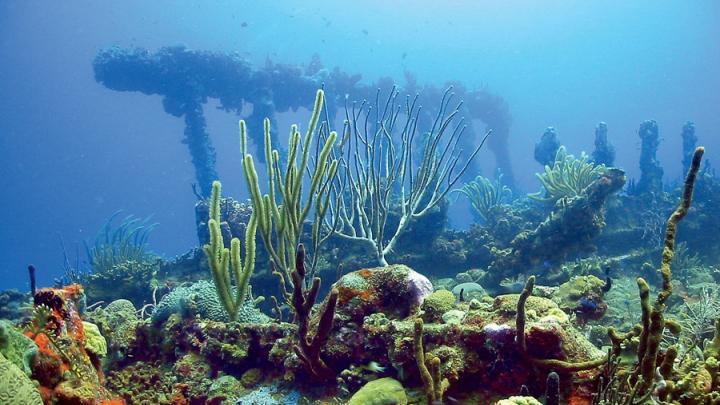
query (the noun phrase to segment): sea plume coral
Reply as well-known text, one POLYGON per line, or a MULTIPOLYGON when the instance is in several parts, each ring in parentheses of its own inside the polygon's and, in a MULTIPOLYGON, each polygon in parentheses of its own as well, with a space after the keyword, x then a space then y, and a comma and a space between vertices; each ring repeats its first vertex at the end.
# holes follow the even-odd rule
POLYGON ((545 192, 539 192, 527 195, 533 199, 548 202, 555 202, 563 198, 568 198, 580 195, 584 189, 605 172, 606 168, 603 164, 596 165, 589 161, 589 157, 583 152, 578 159, 573 154, 568 154, 565 147, 561 146, 556 153, 555 160, 552 166, 546 165, 542 174, 536 174, 544 188, 545 192))
POLYGON ((511 197, 512 193, 511 189, 502 182, 502 173, 498 173, 494 181, 482 176, 478 176, 472 181, 467 183, 462 187, 454 191, 464 194, 468 198, 474 211, 486 222, 493 207, 497 206, 505 202, 511 197))

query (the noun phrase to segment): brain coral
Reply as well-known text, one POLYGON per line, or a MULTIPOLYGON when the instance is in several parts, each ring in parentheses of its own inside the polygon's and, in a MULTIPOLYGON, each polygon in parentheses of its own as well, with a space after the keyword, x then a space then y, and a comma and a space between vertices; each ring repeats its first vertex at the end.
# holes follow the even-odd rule
POLYGON ((85 333, 86 338, 85 343, 85 348, 90 352, 100 357, 107 356, 108 350, 106 339, 102 335, 97 325, 89 322, 83 321, 83 325, 85 333))
POLYGON ((38 391, 33 383, 25 373, 19 368, 0 354, 0 403, 7 405, 42 405, 43 401, 38 391))
MULTIPOLYGON (((181 286, 174 289, 160 300, 152 315, 153 322, 158 323, 164 322, 170 315, 177 313, 197 315, 204 319, 225 322, 229 322, 229 318, 218 297, 214 284, 203 279, 189 286, 181 286)), ((268 323, 270 319, 255 307, 251 294, 248 295, 245 303, 238 313, 238 322, 249 323, 268 323)))
POLYGON ((4 320, 0 320, 0 354, 4 355, 5 359, 19 367, 28 376, 31 372, 30 365, 38 350, 37 345, 31 340, 16 330, 11 322, 4 320))

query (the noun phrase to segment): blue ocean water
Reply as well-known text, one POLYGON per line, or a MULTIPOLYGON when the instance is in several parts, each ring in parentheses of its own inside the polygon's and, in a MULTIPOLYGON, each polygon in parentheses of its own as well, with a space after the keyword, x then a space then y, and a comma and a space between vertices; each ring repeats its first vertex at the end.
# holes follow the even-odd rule
MULTIPOLYGON (((646 119, 656 119, 663 138, 658 153, 668 182, 681 178, 680 131, 685 121, 692 120, 710 161, 718 161, 720 148, 720 75, 720 3, 712 1, 629 2, 509 1, 408 1, 384 2, 371 0, 362 2, 159 1, 91 2, 2 1, 0 5, 0 185, 3 195, 0 207, 0 288, 27 288, 27 263, 37 266, 40 285, 48 285, 62 273, 63 259, 60 236, 72 261, 82 241, 92 239, 107 219, 119 209, 160 223, 150 239, 151 249, 170 258, 197 244, 191 185, 195 180, 189 154, 181 141, 184 122, 163 112, 160 97, 109 90, 94 80, 92 62, 98 51, 110 46, 157 48, 181 44, 191 49, 240 53, 256 66, 262 66, 268 58, 278 63, 307 64, 316 53, 326 67, 361 74, 366 84, 386 75, 402 82, 405 70, 415 74, 419 82, 441 86, 455 80, 470 88, 486 88, 506 99, 512 116, 510 132, 511 158, 519 189, 529 192, 539 189, 533 173, 542 169, 532 158, 534 144, 547 126, 555 127, 564 144, 575 153, 591 150, 595 124, 605 120, 617 152, 616 164, 627 170, 629 178, 639 176, 637 126, 646 119)), ((237 143, 237 117, 217 109, 216 99, 204 105, 208 129, 218 153, 217 167, 227 195, 246 197, 237 143)), ((290 122, 304 122, 308 111, 277 117, 282 132, 290 122)), ((495 165, 491 152, 482 150, 479 157, 484 173, 492 173, 495 165)))

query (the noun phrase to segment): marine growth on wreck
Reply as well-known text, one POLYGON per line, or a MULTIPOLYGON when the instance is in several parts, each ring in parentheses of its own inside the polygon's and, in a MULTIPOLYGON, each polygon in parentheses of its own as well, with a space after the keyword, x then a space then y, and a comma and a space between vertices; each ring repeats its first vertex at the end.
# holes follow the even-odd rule
POLYGON ((455 80, 445 85, 420 85, 409 71, 403 82, 384 78, 371 83, 356 73, 326 69, 317 56, 308 66, 268 62, 262 67, 235 53, 165 46, 155 50, 107 45, 87 62, 99 90, 152 97, 169 116, 181 118, 195 205, 187 207, 197 243, 183 254, 170 258, 153 251, 152 233, 164 225, 151 218, 116 210, 72 258, 62 238, 62 271, 51 284, 37 281, 41 267, 22 268, 31 288, 0 290, 0 405, 242 404, 355 405, 427 404, 556 405, 720 404, 720 181, 701 146, 711 131, 689 121, 673 123, 678 132, 653 120, 638 122, 635 152, 618 149, 611 122, 588 122, 589 152, 573 148, 560 128, 540 126, 525 158, 540 164, 537 173, 522 173, 508 160, 512 149, 510 105, 491 87, 474 89, 455 80), (662 138, 679 138, 682 179, 669 178, 657 154, 662 138), (225 179, 216 148, 232 137, 233 155, 240 174, 234 183, 225 179), (213 134, 204 114, 210 104, 237 116, 237 124, 213 134), (619 154, 632 153, 637 164, 623 168, 617 164, 619 154), (529 174, 533 192, 524 192, 517 182, 529 174), (495 157, 493 172, 483 171, 482 157, 495 157), (465 226, 456 226, 461 206, 466 208, 465 226), (297 123, 284 127, 289 110, 297 123))

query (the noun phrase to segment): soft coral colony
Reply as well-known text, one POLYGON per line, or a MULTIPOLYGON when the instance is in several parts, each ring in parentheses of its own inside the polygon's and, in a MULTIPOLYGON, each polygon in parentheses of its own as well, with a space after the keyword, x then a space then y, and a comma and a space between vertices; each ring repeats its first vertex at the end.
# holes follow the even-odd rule
POLYGON ((700 166, 704 150, 688 137, 686 179, 679 189, 679 203, 662 189, 662 171, 655 158, 657 125, 649 121, 641 126, 643 178, 624 195, 625 173, 611 165, 615 152, 607 142, 607 126, 599 124, 594 157, 569 155, 550 128, 535 149, 546 170, 538 176, 544 191, 519 199, 499 174, 495 181, 468 173, 490 132, 471 148, 460 113, 464 107, 451 90, 439 93, 436 108, 421 110, 418 97, 402 97, 394 87, 384 99, 379 92, 371 103, 346 104, 343 128, 335 133, 323 90, 317 90, 308 127, 291 126, 287 147, 280 147, 270 118, 258 123, 239 122, 241 160, 250 203, 225 198, 211 163, 198 178, 215 180, 202 185, 196 210, 201 249, 167 262, 144 252, 149 224, 132 219, 120 226, 121 232, 90 250, 104 255, 90 274, 69 273, 68 278, 86 283, 33 290, 31 311, 18 306, 0 326, 0 401, 9 404, 233 404, 340 403, 359 404, 697 404, 720 403, 718 388, 720 363, 720 293, 712 287, 714 274, 706 260, 675 248, 678 233, 693 233, 715 219, 701 214, 718 194, 715 175, 700 166), (469 197, 482 222, 463 232, 440 229, 455 191, 469 197), (133 270, 143 275, 145 288, 89 291, 96 285, 121 284, 133 270), (649 209, 671 211, 663 234, 645 238, 657 219, 636 215, 649 209), (676 281, 671 270, 682 261, 693 265, 676 281), (261 153, 252 155, 248 137, 262 142, 261 153), (705 300, 699 303, 690 298, 693 288, 702 288, 705 300), (635 281, 615 273, 634 268, 635 281), (690 210, 696 185, 700 209, 690 210), (678 228, 687 214, 690 223, 690 227, 678 228), (634 235, 635 244, 616 241, 634 235))

